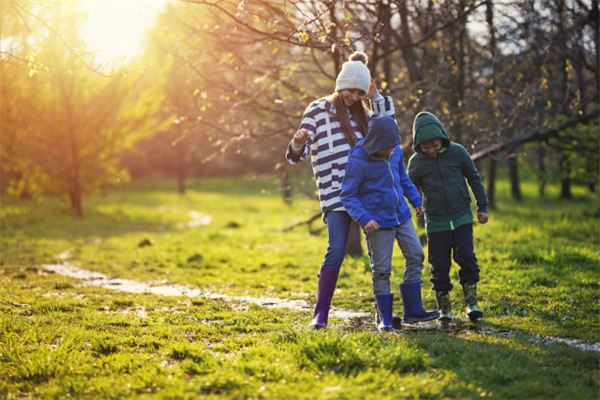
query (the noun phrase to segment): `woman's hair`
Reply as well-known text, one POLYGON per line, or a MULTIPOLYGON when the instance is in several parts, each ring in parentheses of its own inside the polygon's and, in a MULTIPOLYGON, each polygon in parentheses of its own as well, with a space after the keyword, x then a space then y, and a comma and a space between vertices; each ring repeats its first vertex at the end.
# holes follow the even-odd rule
MULTIPOLYGON (((343 133, 347 141, 351 147, 354 147, 358 140, 355 134, 350 121, 349 114, 350 113, 357 124, 359 130, 364 137, 367 137, 368 127, 368 109, 364 101, 355 102, 349 109, 344 103, 338 91, 333 96, 332 102, 336 110, 336 113, 343 133)), ((367 65, 368 63, 368 57, 364 52, 356 51, 349 56, 349 61, 360 61, 367 65)))
POLYGON ((364 138, 367 136, 368 126, 368 110, 362 100, 355 103, 349 108, 345 105, 339 92, 336 92, 333 96, 332 102, 335 108, 338 119, 339 120, 341 129, 348 143, 353 148, 358 140, 355 134, 351 124, 349 113, 351 114, 359 129, 364 138))

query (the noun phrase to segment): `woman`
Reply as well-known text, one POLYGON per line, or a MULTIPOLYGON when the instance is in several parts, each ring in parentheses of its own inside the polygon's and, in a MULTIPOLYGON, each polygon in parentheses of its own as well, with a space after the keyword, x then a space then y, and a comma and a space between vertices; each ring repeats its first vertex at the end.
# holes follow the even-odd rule
POLYGON ((367 68, 368 57, 363 52, 354 52, 343 66, 336 80, 335 92, 330 96, 316 100, 309 105, 303 116, 300 129, 295 133, 287 149, 286 158, 291 164, 306 160, 310 154, 319 195, 322 214, 328 229, 328 245, 324 260, 320 270, 316 304, 311 326, 316 329, 321 329, 327 326, 330 305, 345 254, 351 219, 341 202, 339 197, 349 151, 359 139, 366 136, 370 118, 380 114, 394 115, 393 103, 389 97, 384 97, 379 94, 367 68), (373 111, 366 107, 366 95, 370 97, 373 111))

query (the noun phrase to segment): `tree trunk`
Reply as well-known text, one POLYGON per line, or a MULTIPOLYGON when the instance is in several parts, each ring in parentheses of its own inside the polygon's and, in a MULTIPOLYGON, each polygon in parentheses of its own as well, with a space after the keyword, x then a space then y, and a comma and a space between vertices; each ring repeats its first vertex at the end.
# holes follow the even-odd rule
POLYGON ((588 188, 591 194, 592 192, 592 194, 596 193, 596 183, 593 181, 589 181, 588 184, 588 188))
MULTIPOLYGON (((466 16, 461 16, 455 26, 451 27, 454 33, 452 37, 453 41, 451 44, 452 48, 451 51, 452 65, 450 66, 451 70, 452 92, 450 93, 452 105, 452 126, 451 131, 455 141, 460 142, 465 133, 463 130, 463 108, 465 97, 465 56, 466 24, 467 20, 466 16)), ((456 14, 463 14, 466 5, 466 1, 460 0, 456 6, 456 14)))
POLYGON ((361 241, 361 237, 360 228, 358 224, 353 221, 350 227, 348 238, 348 242, 346 252, 346 254, 352 257, 359 257, 363 256, 363 250, 361 241))
POLYGON ((497 169, 497 161, 493 156, 489 158, 488 171, 487 194, 489 207, 492 209, 496 209, 495 194, 495 189, 497 169))
POLYGON ((19 194, 19 199, 21 200, 28 201, 32 199, 33 197, 33 196, 26 186, 24 189, 23 188, 19 194))
POLYGON ((70 180, 69 184, 70 188, 69 193, 69 197, 71 205, 75 213, 79 218, 83 218, 82 201, 81 168, 79 157, 79 149, 75 131, 74 115, 73 106, 72 108, 70 100, 66 105, 68 112, 69 146, 71 165, 71 170, 69 176, 70 180))
POLYGON ((186 192, 185 175, 185 171, 181 170, 179 170, 177 174, 178 193, 183 196, 186 192))
POLYGON ((569 177, 563 177, 565 178, 561 178, 561 193, 560 198, 563 199, 572 199, 571 185, 571 181, 569 177))
POLYGON ((330 35, 330 39, 336 46, 335 50, 331 54, 332 59, 334 68, 334 72, 333 76, 337 76, 340 71, 341 67, 341 63, 340 52, 337 45, 338 41, 337 35, 338 33, 338 22, 336 14, 336 7, 335 3, 331 6, 329 16, 330 16, 330 20, 332 24, 332 28, 329 34, 330 35))
MULTIPOLYGON (((369 63, 367 67, 369 68, 372 77, 375 77, 376 75, 377 66, 379 61, 379 53, 380 44, 378 41, 374 41, 372 45, 371 55, 369 57, 369 63)), ((378 15, 377 19, 379 22, 382 18, 381 11, 381 6, 378 11, 378 15)), ((373 35, 379 32, 379 24, 374 27, 373 35)))
POLYGON ((73 188, 72 188, 70 192, 69 193, 69 198, 70 204, 73 210, 78 217, 81 218, 83 217, 82 202, 81 189, 77 186, 73 188))
MULTIPOLYGON (((556 0, 556 12, 558 17, 557 38, 559 43, 564 43, 565 45, 559 47, 560 55, 559 71, 560 77, 558 84, 558 97, 556 102, 559 106, 558 111, 565 116, 569 113, 569 74, 567 68, 568 62, 568 58, 566 42, 568 37, 564 21, 567 7, 565 0, 556 0)), ((566 154, 561 152, 559 161, 561 176, 561 190, 560 199, 572 199, 571 188, 570 173, 571 167, 566 154)))
POLYGON ((545 197, 546 174, 545 161, 545 151, 544 147, 541 143, 538 148, 537 157, 538 155, 538 193, 541 198, 545 197))
POLYGON ((281 173, 281 189, 283 200, 286 204, 292 204, 293 200, 292 187, 288 167, 284 166, 281 173))
MULTIPOLYGON (((496 117, 497 102, 496 91, 496 31, 494 21, 494 8, 492 0, 486 0, 486 21, 488 26, 488 30, 490 38, 489 43, 489 48, 492 73, 489 87, 491 92, 494 94, 490 99, 490 110, 491 126, 497 126, 496 117)), ((492 209, 496 209, 495 194, 495 190, 497 170, 497 160, 492 156, 489 161, 488 168, 487 194, 489 207, 492 209)))
POLYGON ((383 41, 382 45, 383 55, 383 70, 385 83, 384 93, 389 95, 390 90, 393 80, 391 70, 392 61, 391 63, 390 48, 392 40, 392 36, 391 11, 391 7, 389 3, 385 3, 382 7, 384 25, 383 32, 383 41))
POLYGON ((561 172, 561 190, 560 199, 572 199, 571 186, 570 172, 571 168, 570 164, 567 158, 564 154, 561 154, 559 163, 561 172))
MULTIPOLYGON (((186 153, 188 146, 185 139, 176 143, 174 150, 176 158, 175 161, 175 172, 177 180, 178 194, 183 195, 185 194, 187 189, 186 184, 186 173, 187 167, 186 158, 187 160, 186 153)), ((181 134, 186 134, 185 129, 181 134)))
POLYGON ((573 49, 575 56, 571 60, 574 70, 577 83, 579 101, 578 102, 577 111, 584 112, 590 100, 588 96, 587 89, 589 85, 586 80, 584 71, 585 51, 583 48, 584 39, 582 29, 576 32, 577 39, 574 44, 575 48, 573 49))
POLYGON ((518 165, 516 155, 510 157, 507 161, 509 173, 509 177, 511 186, 511 195, 513 199, 518 200, 522 200, 522 194, 520 189, 520 185, 518 173, 518 165))
POLYGON ((417 57, 414 51, 414 47, 410 45, 413 41, 411 34, 411 29, 409 25, 408 10, 407 5, 405 0, 398 0, 396 3, 400 17, 400 29, 399 42, 404 62, 408 70, 409 80, 414 83, 421 81, 421 71, 417 64, 417 57))
POLYGON ((592 0, 591 7, 591 14, 590 21, 592 21, 592 25, 594 33, 595 62, 596 67, 595 70, 596 90, 595 99, 596 102, 600 102, 600 23, 599 0, 592 0))

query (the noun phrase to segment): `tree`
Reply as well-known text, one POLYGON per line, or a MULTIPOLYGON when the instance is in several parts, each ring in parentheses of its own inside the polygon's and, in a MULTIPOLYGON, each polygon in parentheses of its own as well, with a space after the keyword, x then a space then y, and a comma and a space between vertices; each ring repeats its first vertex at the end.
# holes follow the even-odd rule
POLYGON ((83 55, 74 53, 73 49, 64 45, 66 40, 74 46, 77 42, 77 8, 55 5, 49 8, 41 7, 29 12, 27 25, 32 31, 27 35, 9 37, 14 40, 26 40, 32 37, 35 44, 32 48, 25 48, 22 58, 30 60, 28 69, 19 64, 2 63, 14 79, 14 83, 3 87, 8 98, 21 99, 18 105, 3 105, 2 139, 3 170, 10 171, 4 184, 8 187, 35 188, 37 193, 55 195, 65 198, 77 216, 83 217, 82 197, 87 193, 102 189, 107 185, 126 179, 126 174, 119 163, 121 150, 131 144, 133 138, 143 134, 147 125, 155 123, 149 116, 157 106, 159 98, 146 96, 150 81, 141 74, 128 73, 107 77, 90 70, 89 65, 82 63, 83 55), (34 95, 24 100, 18 91, 24 87, 34 95), (17 123, 12 122, 15 109, 21 109, 22 115, 17 123))

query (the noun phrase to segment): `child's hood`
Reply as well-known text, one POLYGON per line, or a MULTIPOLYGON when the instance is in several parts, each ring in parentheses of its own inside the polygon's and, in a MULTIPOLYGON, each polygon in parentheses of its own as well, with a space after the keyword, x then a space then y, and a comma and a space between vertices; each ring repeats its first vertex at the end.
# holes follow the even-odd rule
POLYGON ((413 150, 416 152, 421 153, 419 146, 423 143, 435 139, 441 139, 444 147, 448 147, 450 143, 449 135, 443 125, 435 115, 429 112, 424 111, 417 114, 413 123, 413 150))
POLYGON ((400 133, 395 121, 390 115, 383 115, 381 116, 375 117, 369 127, 369 131, 367 136, 362 143, 362 148, 366 154, 372 157, 374 155, 381 150, 399 145, 401 142, 400 133))

